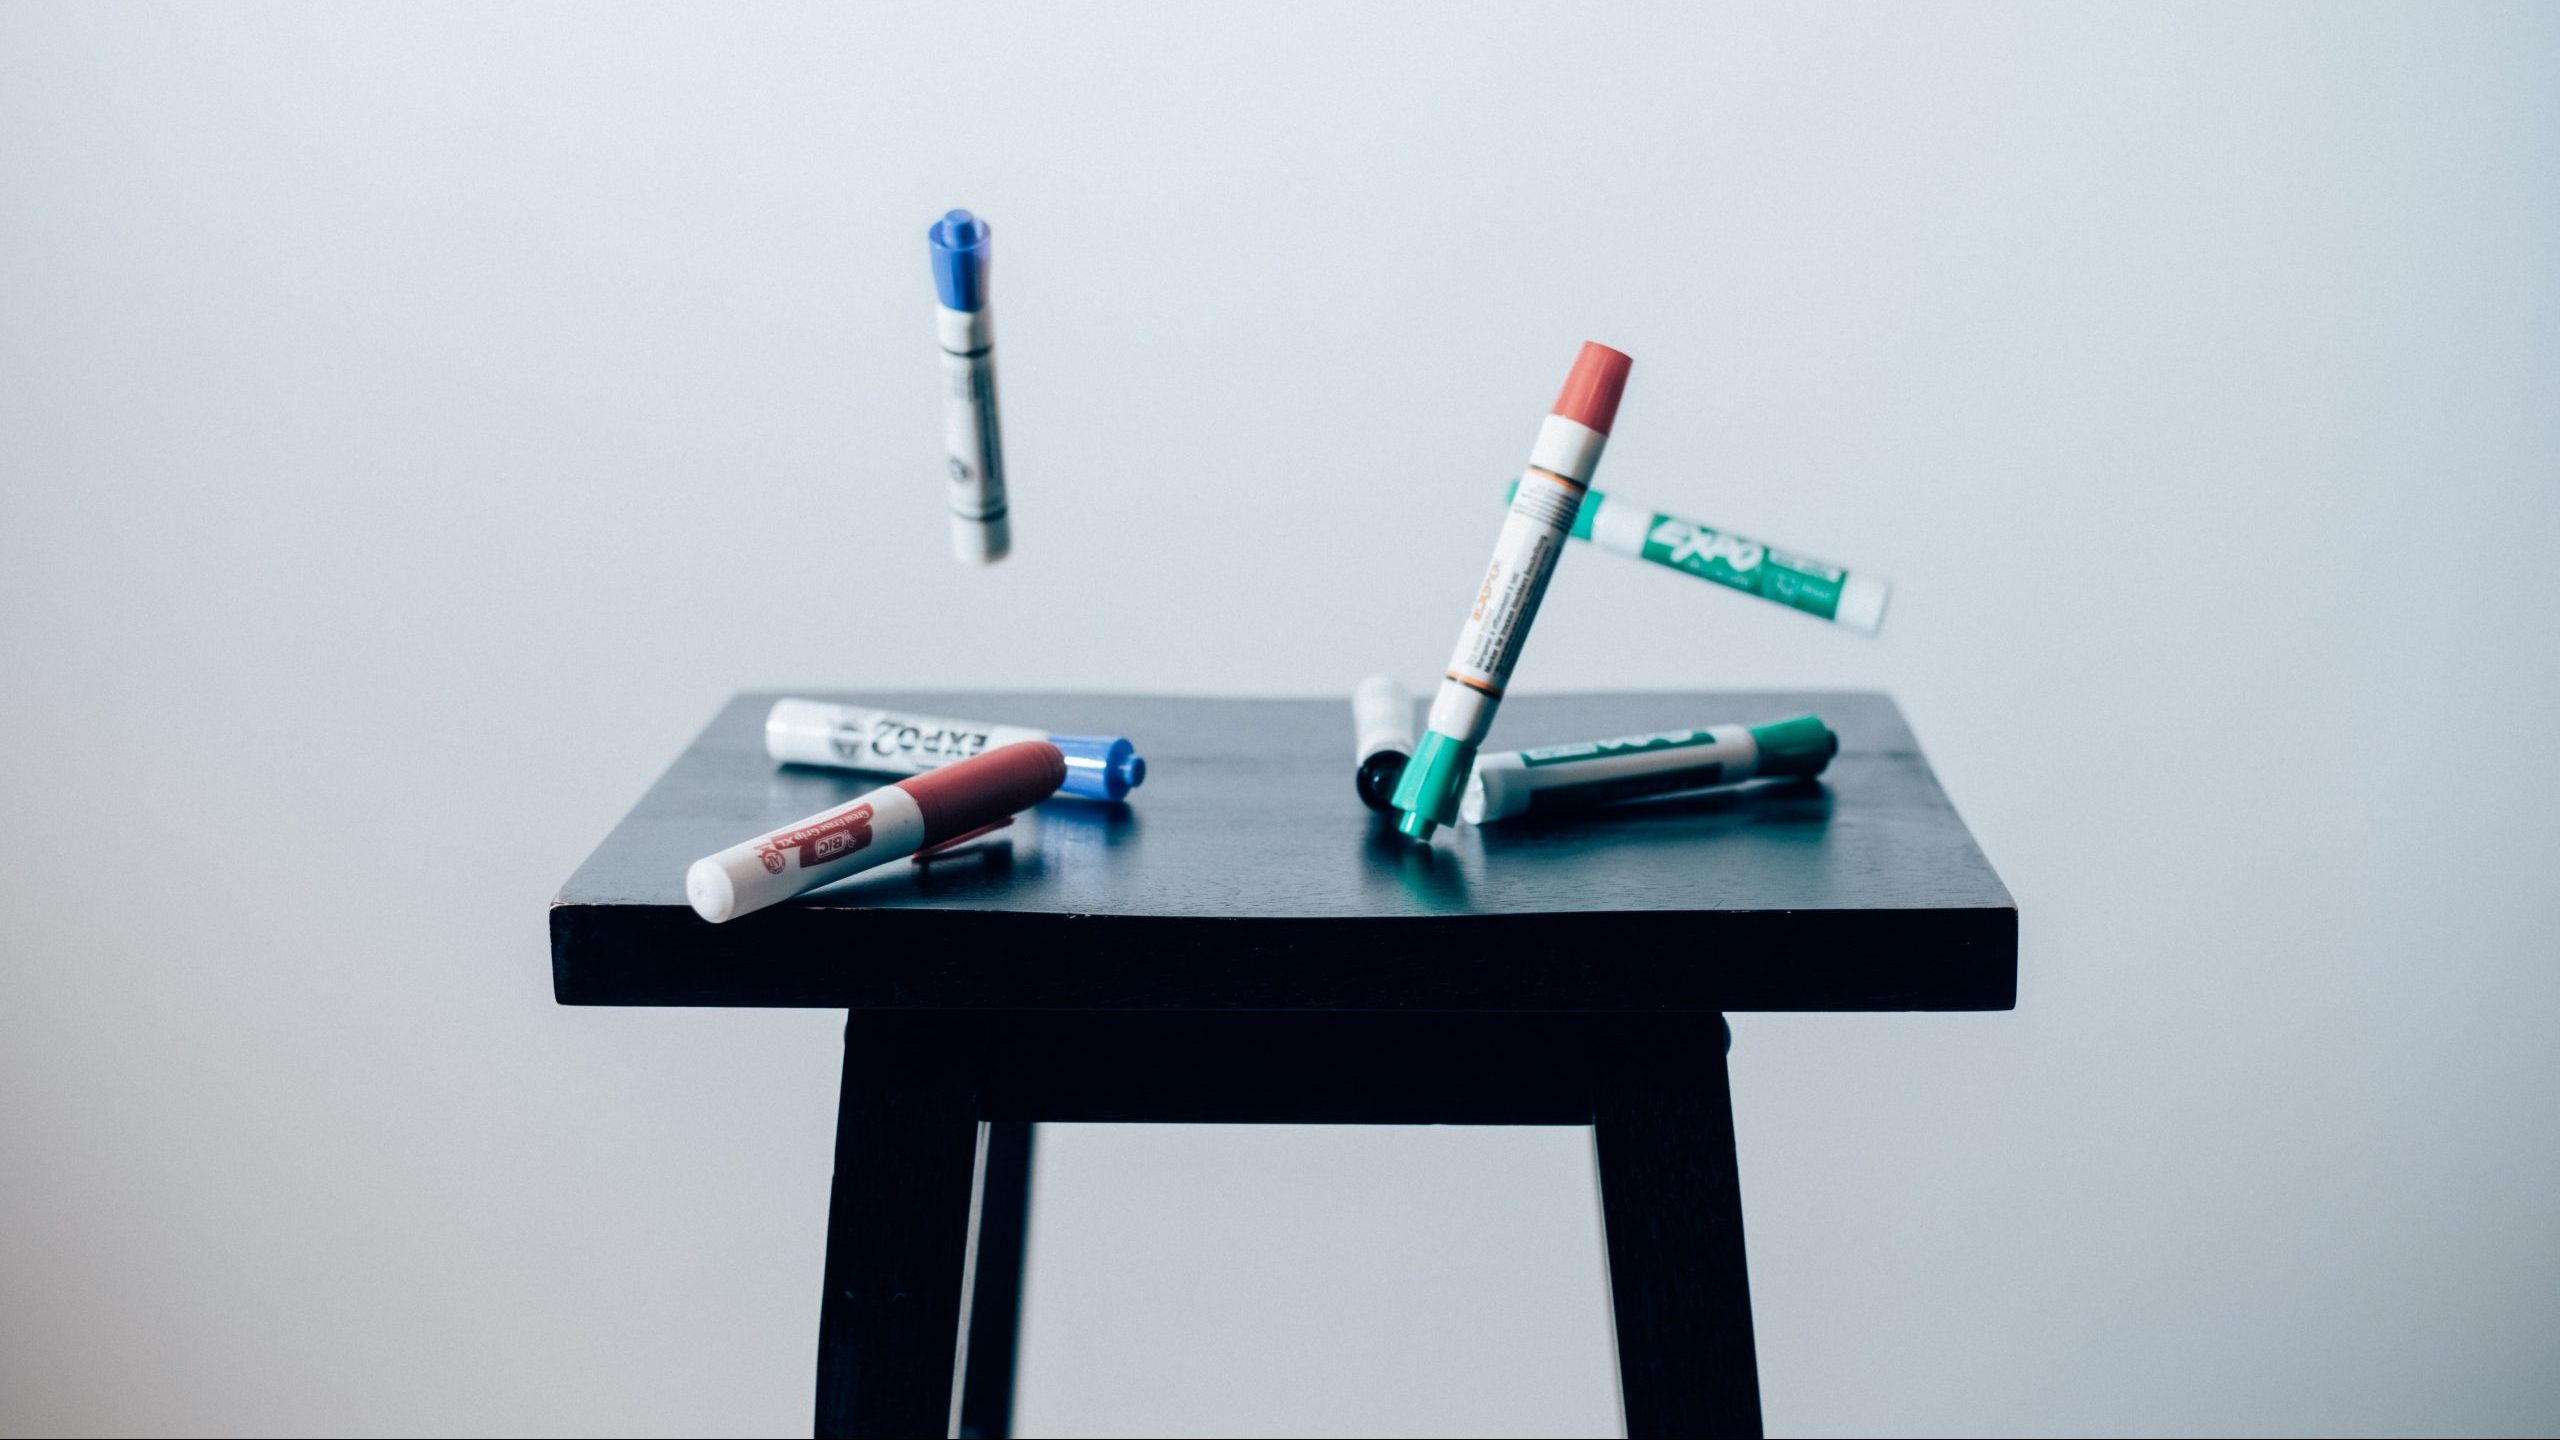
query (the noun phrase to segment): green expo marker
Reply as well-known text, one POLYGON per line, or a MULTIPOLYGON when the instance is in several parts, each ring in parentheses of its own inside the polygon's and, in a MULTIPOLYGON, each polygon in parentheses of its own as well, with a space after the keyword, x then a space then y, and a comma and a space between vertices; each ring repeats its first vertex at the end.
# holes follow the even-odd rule
POLYGON ((1879 629, 1890 593, 1890 583, 1668 514, 1652 512, 1589 490, 1569 534, 1606 550, 1641 559, 1789 607, 1872 636, 1879 629))
POLYGON ((1523 814, 1542 814, 1734 784, 1756 778, 1818 776, 1839 749, 1836 735, 1816 716, 1802 715, 1751 726, 1732 724, 1482 755, 1476 762, 1460 811, 1460 819, 1478 826, 1523 814))

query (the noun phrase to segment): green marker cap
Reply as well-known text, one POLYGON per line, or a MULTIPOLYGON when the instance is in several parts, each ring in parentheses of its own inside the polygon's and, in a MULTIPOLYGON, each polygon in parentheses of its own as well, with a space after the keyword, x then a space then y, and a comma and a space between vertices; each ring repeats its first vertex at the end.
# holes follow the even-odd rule
POLYGON ((1813 776, 1821 773, 1838 750, 1838 739, 1822 720, 1812 715, 1803 715, 1748 727, 1759 749, 1757 776, 1813 776))
POLYGON ((1477 748, 1436 730, 1426 731, 1397 784, 1391 805, 1399 812, 1398 829, 1415 840, 1427 840, 1436 826, 1454 823, 1466 782, 1473 768, 1477 748))

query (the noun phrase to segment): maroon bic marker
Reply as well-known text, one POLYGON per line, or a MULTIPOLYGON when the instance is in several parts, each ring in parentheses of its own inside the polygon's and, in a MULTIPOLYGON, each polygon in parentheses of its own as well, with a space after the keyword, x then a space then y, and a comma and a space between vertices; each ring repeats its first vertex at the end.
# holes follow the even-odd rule
POLYGON ((1066 762, 1057 745, 1027 740, 890 784, 846 803, 692 863, 685 876, 688 901, 704 919, 718 924, 850 875, 971 835, 1049 798, 1066 779, 1066 762))

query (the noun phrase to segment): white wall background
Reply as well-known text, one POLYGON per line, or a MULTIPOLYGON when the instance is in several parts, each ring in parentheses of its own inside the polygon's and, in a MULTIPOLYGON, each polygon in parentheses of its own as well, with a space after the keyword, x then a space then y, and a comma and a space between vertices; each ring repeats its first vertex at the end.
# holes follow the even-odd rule
MULTIPOLYGON (((6 7, 0 29, 0 1430, 806 1432, 839 1026, 831 1014, 559 1010, 549 1002, 543 902, 717 702, 741 686, 1018 686, 1308 695, 1438 664, 1544 401, 1585 337, 1639 359, 1603 487, 1874 569, 1899 582, 1892 624, 1872 643, 1600 555, 1573 555, 1519 677, 1528 688, 1871 684, 1897 693, 2023 910, 2021 1008, 2005 1016, 1741 1017, 1734 1059, 1768 1422, 1776 1432, 2549 1431, 2560 1426, 2560 773, 2551 553, 2560 519, 2560 13, 2548 7, 1168 8, 986 11, 943 4, 864 9, 6 7), (983 575, 945 558, 923 227, 952 203, 993 218, 1019 554, 983 575)), ((1035 1432, 1608 1431, 1616 1423, 1584 1143, 1572 1132, 1050 1131, 1044 1135, 1021 1420, 1035 1432)))

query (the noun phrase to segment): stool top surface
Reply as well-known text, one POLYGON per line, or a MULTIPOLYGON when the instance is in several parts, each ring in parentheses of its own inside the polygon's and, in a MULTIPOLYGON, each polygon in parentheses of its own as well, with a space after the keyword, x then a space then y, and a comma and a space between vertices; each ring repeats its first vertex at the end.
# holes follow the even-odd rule
POLYGON ((772 764, 762 746, 763 716, 781 692, 742 693, 727 704, 566 883, 550 910, 556 996, 562 1003, 827 1006, 872 1009, 1752 1010, 2003 1009, 2015 1004, 2016 912, 2008 893, 1946 798, 1895 703, 1879 692, 1699 692, 1518 696, 1507 700, 1486 748, 1519 748, 1814 712, 1839 734, 1842 750, 1819 781, 1768 782, 1557 817, 1445 828, 1427 848, 1399 838, 1356 798, 1347 701, 980 693, 883 693, 836 697, 887 708, 1134 740, 1150 768, 1128 805, 1052 800, 1005 856, 885 866, 723 925, 706 924, 685 903, 682 876, 691 861, 888 783, 883 776, 772 764))

